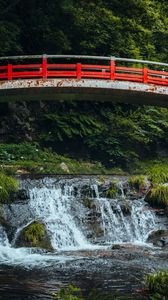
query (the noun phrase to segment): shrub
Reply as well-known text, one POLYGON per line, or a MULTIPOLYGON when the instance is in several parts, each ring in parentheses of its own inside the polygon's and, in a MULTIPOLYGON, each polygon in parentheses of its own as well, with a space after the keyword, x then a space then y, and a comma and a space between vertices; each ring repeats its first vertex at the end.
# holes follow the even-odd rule
POLYGON ((61 289, 58 293, 54 293, 53 295, 56 300, 84 300, 84 298, 82 296, 80 288, 77 287, 71 284, 68 287, 64 288, 61 289))
POLYGON ((142 175, 138 175, 136 176, 131 176, 128 181, 129 184, 132 189, 133 187, 136 191, 140 191, 143 187, 144 188, 146 184, 146 177, 142 175))
POLYGON ((152 187, 150 191, 148 193, 145 198, 145 201, 149 203, 152 206, 157 207, 164 208, 168 206, 168 186, 166 185, 158 185, 153 187, 152 187))
POLYGON ((163 163, 160 165, 158 164, 151 167, 148 171, 148 175, 150 179, 153 183, 157 183, 157 184, 161 183, 165 183, 168 182, 168 165, 164 163, 163 163))
POLYGON ((167 299, 168 291, 168 271, 159 271, 159 272, 152 274, 147 275, 145 279, 145 283, 146 287, 151 295, 152 297, 149 299, 162 300, 167 299))
POLYGON ((7 176, 3 174, 0 174, 0 202, 2 203, 6 202, 9 198, 11 193, 14 192, 16 192, 18 188, 18 184, 17 180, 11 177, 7 176))
POLYGON ((106 196, 109 198, 113 198, 117 195, 118 191, 118 188, 117 183, 114 179, 111 183, 109 188, 106 192, 106 196))

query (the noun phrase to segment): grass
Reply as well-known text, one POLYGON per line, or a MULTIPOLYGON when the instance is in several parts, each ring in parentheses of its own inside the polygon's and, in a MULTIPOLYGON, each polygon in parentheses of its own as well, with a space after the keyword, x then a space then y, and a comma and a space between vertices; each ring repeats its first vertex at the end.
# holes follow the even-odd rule
POLYGON ((167 185, 163 185, 159 184, 151 188, 147 195, 146 194, 145 201, 147 202, 152 206, 161 208, 165 208, 168 207, 168 187, 167 185))
POLYGON ((140 191, 141 189, 145 187, 146 183, 146 177, 142 175, 133 175, 135 176, 131 176, 128 181, 129 184, 131 188, 135 189, 136 191, 140 191))
POLYGON ((109 188, 106 192, 106 197, 108 198, 112 198, 116 197, 116 196, 118 192, 118 188, 117 183, 114 179, 111 183, 109 188))
POLYGON ((76 160, 65 155, 63 156, 51 151, 50 149, 40 149, 37 145, 26 143, 20 144, 0 144, 0 159, 1 169, 10 175, 15 174, 23 173, 40 174, 77 174, 108 174, 115 174, 122 175, 126 174, 119 168, 106 169, 100 162, 93 162, 81 160, 76 160), (63 163, 67 166, 68 172, 61 167, 61 163, 63 163))
POLYGON ((165 159, 155 160, 153 159, 149 160, 141 161, 138 165, 136 169, 134 171, 135 174, 142 174, 147 175, 148 178, 155 184, 165 183, 168 182, 168 158, 163 158, 165 159))
POLYGON ((157 184, 162 183, 168 182, 168 157, 160 160, 154 160, 154 159, 142 161, 137 163, 136 167, 129 172, 122 170, 120 167, 106 168, 99 162, 93 161, 77 160, 67 156, 68 155, 59 155, 55 152, 50 149, 40 149, 39 145, 35 144, 25 143, 20 144, 0 144, 0 169, 4 171, 8 175, 20 174, 24 173, 39 174, 84 174, 89 175, 93 174, 98 175, 133 175, 130 181, 130 185, 134 185, 134 188, 139 189, 144 183, 144 176, 141 176, 141 174, 146 175, 152 182, 157 184), (68 172, 61 167, 61 163, 63 163, 67 166, 68 172))
MULTIPOLYGON (((81 289, 72 284, 70 284, 66 287, 64 287, 60 289, 57 293, 53 293, 52 296, 53 296, 55 300, 86 300, 86 298, 83 298, 82 294, 81 289)), ((97 289, 92 289, 87 297, 87 300, 121 300, 132 299, 132 296, 129 294, 121 296, 110 293, 103 293, 101 292, 97 289)))
POLYGON ((17 191, 18 187, 18 183, 17 180, 2 173, 0 173, 0 203, 4 203, 8 201, 10 197, 10 194, 17 191))
POLYGON ((164 300, 168 299, 168 271, 159 271, 159 272, 147 275, 145 279, 145 285, 151 297, 150 298, 150 299, 155 300, 164 300))
POLYGON ((81 293, 81 289, 71 284, 70 284, 65 288, 61 288, 59 292, 58 293, 54 293, 53 295, 54 299, 59 300, 84 300, 84 298, 83 298, 81 293))

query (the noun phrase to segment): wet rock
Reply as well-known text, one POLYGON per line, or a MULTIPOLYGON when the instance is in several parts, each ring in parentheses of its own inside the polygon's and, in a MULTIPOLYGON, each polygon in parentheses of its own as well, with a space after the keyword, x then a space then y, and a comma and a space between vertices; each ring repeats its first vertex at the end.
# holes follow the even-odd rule
POLYGON ((81 199, 82 204, 87 208, 91 209, 95 209, 96 207, 96 203, 95 205, 94 199, 84 198, 86 199, 81 199))
POLYGON ((119 250, 124 249, 123 245, 117 244, 113 245, 112 245, 111 249, 114 250, 119 250))
POLYGON ((119 203, 124 216, 129 215, 131 215, 131 208, 130 204, 126 201, 124 201, 126 200, 122 201, 119 203))
POLYGON ((84 197, 86 199, 87 198, 91 198, 96 196, 95 193, 95 192, 91 187, 90 185, 83 185, 80 190, 81 197, 84 197))
POLYGON ((63 162, 60 164, 60 167, 64 172, 69 173, 70 173, 70 171, 67 165, 63 162))
POLYGON ((152 243, 153 243, 154 247, 155 246, 163 247, 168 246, 168 230, 156 230, 158 231, 153 231, 149 236, 147 240, 147 242, 152 243))
POLYGON ((13 193, 12 193, 10 198, 11 202, 18 203, 20 203, 21 205, 21 203, 29 200, 30 199, 29 195, 28 190, 24 189, 19 189, 17 192, 13 193))
POLYGON ((35 221, 33 222, 24 228, 23 228, 18 237, 15 244, 19 247, 33 247, 45 249, 49 251, 53 251, 53 247, 52 247, 50 239, 46 230, 45 225, 39 222, 35 221))

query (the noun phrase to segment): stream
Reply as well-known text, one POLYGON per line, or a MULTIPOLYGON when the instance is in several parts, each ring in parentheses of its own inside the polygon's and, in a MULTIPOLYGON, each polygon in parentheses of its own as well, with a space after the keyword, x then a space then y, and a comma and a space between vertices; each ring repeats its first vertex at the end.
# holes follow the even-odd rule
POLYGON ((54 299, 52 294, 71 283, 80 287, 85 299, 94 300, 118 299, 118 295, 122 299, 149 299, 141 291, 144 285, 143 281, 145 275, 156 270, 168 268, 168 252, 147 242, 150 232, 168 228, 168 223, 166 217, 153 211, 144 200, 142 196, 132 197, 127 184, 127 177, 116 177, 118 192, 114 198, 107 198, 107 188, 111 180, 110 176, 105 182, 96 176, 83 176, 79 177, 63 176, 52 176, 41 178, 20 178, 20 191, 25 191, 26 196, 16 198, 12 204, 3 206, 3 217, 9 226, 0 225, 0 300, 15 300, 54 299), (44 224, 54 250, 50 252, 37 248, 17 247, 17 241, 22 230, 37 219, 44 224))

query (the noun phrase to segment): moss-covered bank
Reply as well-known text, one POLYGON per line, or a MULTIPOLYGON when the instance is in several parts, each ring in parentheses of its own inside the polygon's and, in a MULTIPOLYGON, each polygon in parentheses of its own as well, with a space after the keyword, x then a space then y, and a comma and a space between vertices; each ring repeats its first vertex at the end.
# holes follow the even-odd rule
POLYGON ((119 168, 105 168, 100 162, 87 160, 74 159, 65 155, 59 155, 51 150, 49 149, 40 149, 38 145, 26 143, 20 144, 0 144, 0 159, 1 169, 10 175, 15 174, 22 174, 26 173, 35 174, 115 174, 122 175, 127 174, 119 168))
POLYGON ((0 203, 4 203, 8 201, 10 198, 11 193, 12 193, 16 192, 18 188, 18 184, 17 180, 9 176, 4 175, 6 174, 0 173, 0 203))

